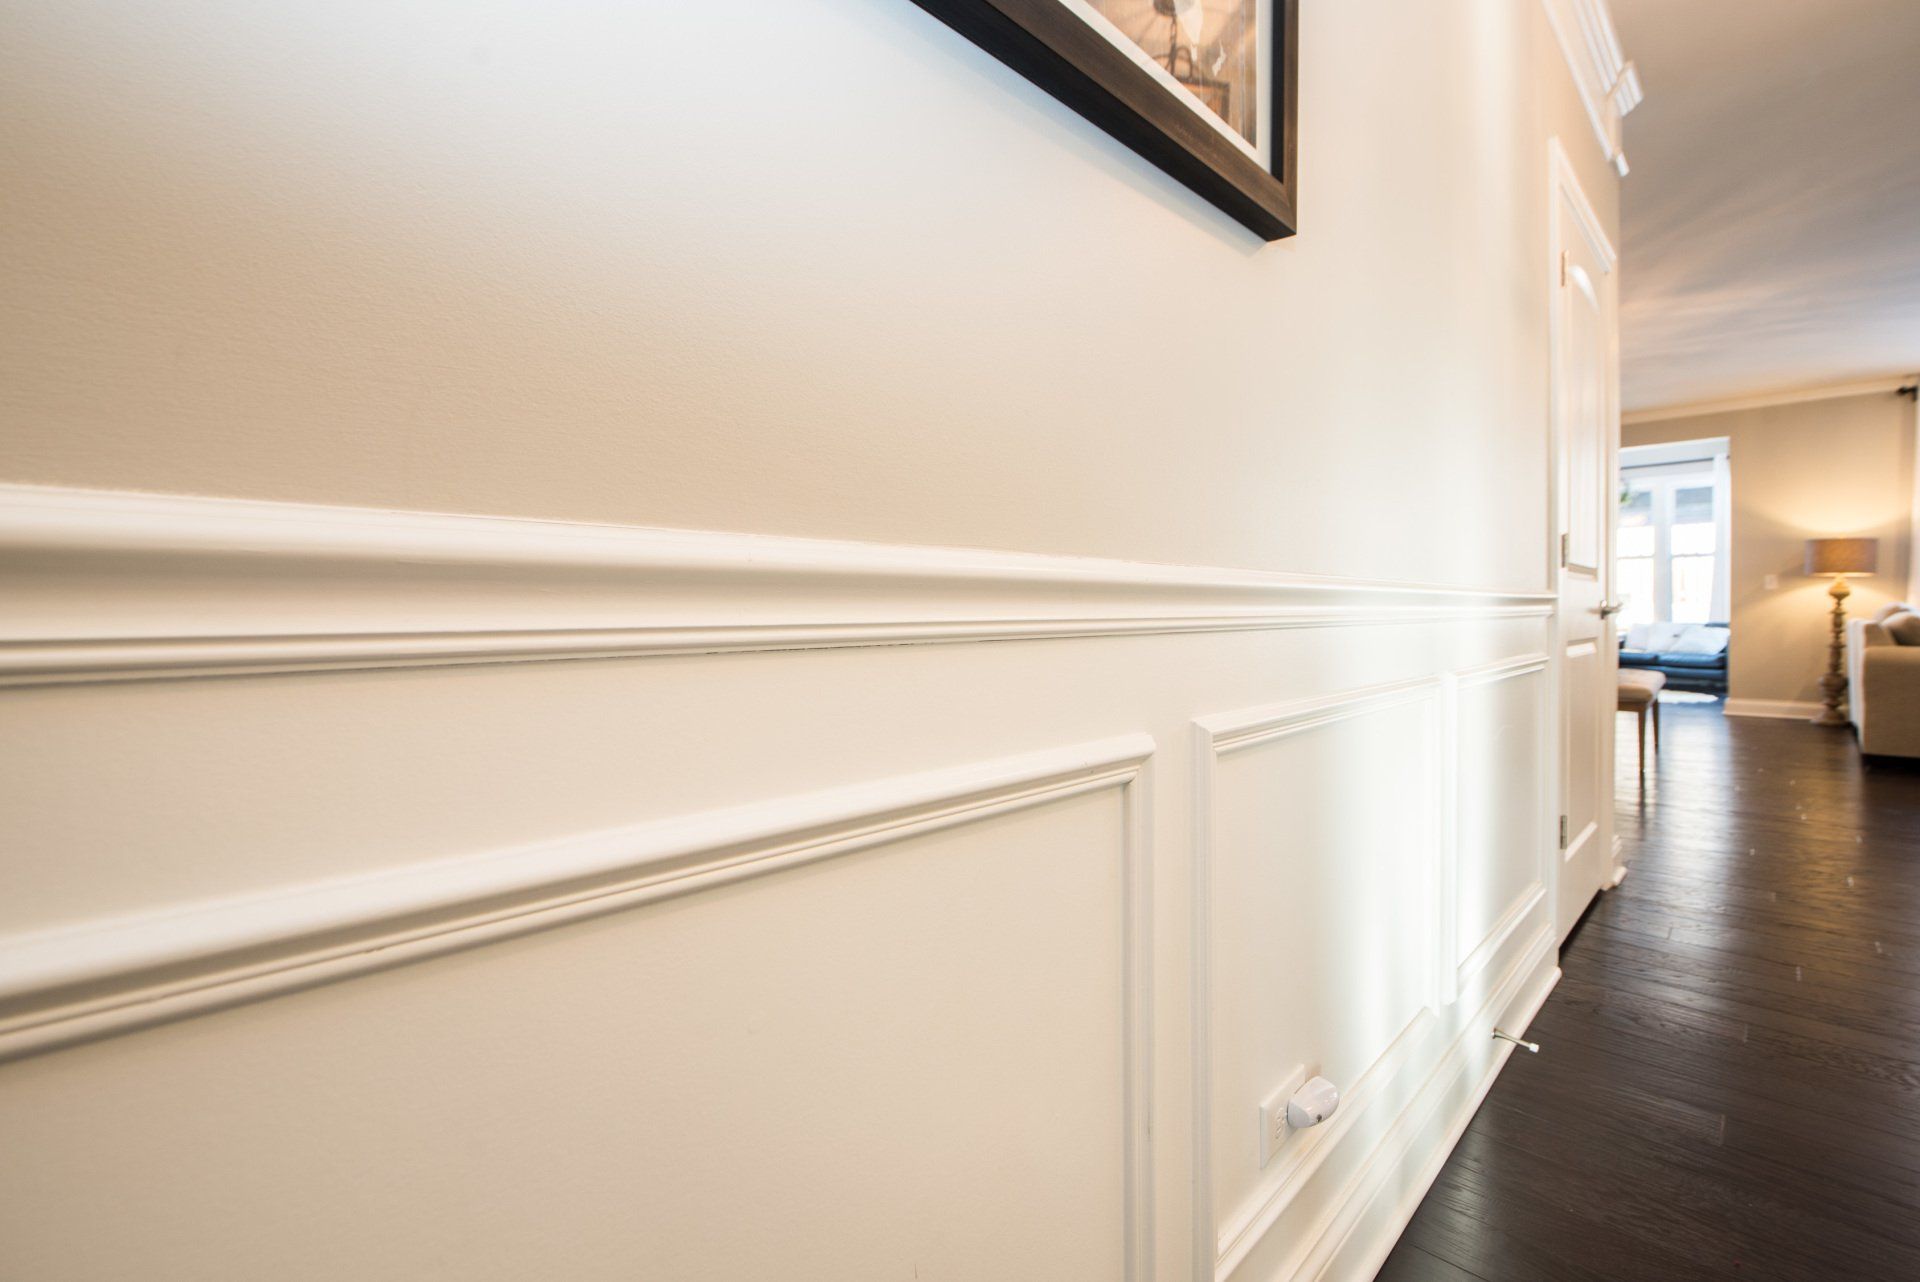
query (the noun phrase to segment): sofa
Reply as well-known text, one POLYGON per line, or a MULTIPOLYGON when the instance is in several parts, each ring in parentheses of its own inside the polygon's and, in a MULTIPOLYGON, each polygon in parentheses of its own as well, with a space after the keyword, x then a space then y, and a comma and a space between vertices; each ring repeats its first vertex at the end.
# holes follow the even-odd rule
POLYGON ((1729 627, 1725 622, 1698 624, 1657 623, 1632 625, 1620 639, 1620 667, 1656 671, 1667 677, 1667 688, 1724 695, 1727 690, 1729 627))
POLYGON ((1920 757, 1920 613, 1905 603, 1888 606, 1870 618, 1850 620, 1847 625, 1846 654, 1850 715, 1863 753, 1878 756, 1920 757))

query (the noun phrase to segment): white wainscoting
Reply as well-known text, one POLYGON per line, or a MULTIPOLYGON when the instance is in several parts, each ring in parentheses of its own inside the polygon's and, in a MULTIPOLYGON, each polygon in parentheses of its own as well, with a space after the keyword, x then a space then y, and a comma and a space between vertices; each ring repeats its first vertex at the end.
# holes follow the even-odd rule
MULTIPOLYGON (((650 818, 647 822, 224 897, 152 904, 128 915, 32 924, 0 942, 0 1062, 361 976, 346 995, 377 989, 373 972, 517 937, 792 871, 798 887, 812 866, 965 828, 988 847, 1000 839, 981 822, 1116 792, 1122 809, 1120 947, 1102 960, 1120 997, 1123 1207, 1113 1211, 1125 1276, 1264 1277, 1360 1276, 1411 1215, 1405 1174, 1437 1165, 1503 1059, 1479 1042, 1494 1019, 1522 1023, 1551 981, 1548 694, 1547 595, 1062 557, 12 486, 0 491, 0 685, 56 687, 157 679, 712 653, 773 665, 828 660, 755 653, 1049 638, 1084 646, 982 650, 915 671, 920 683, 960 670, 1038 689, 1115 637, 1191 638, 1099 668, 1104 679, 1148 690, 1116 725, 1105 689, 1087 686, 961 751, 971 765, 889 775, 884 759, 784 789, 743 768, 737 806, 650 818), (1152 1001, 1192 999, 1192 1091, 1168 1084, 1156 1106, 1192 1115, 1193 1230, 1155 1231, 1152 1001), (1346 1097, 1328 1124, 1292 1138, 1266 1169, 1222 1179, 1219 1164, 1253 1146, 1260 1084, 1295 1062, 1324 1062, 1346 1097), (1151 735, 1192 727, 1155 853, 1147 779, 1170 768, 1151 735), (1151 890, 1155 866, 1193 891, 1190 923, 1155 920, 1151 890), (1240 1003, 1222 1023, 1215 1002, 1258 989, 1278 1000, 1240 1003), (1188 955, 1150 956, 1155 936, 1188 955)), ((16 690, 19 699, 105 702, 166 694, 165 716, 193 717, 247 688, 222 682, 134 690, 16 690)), ((794 722, 804 735, 858 733, 924 753, 939 727, 820 721, 815 709, 794 722)), ((1169 1199, 1187 1180, 1183 1151, 1158 1188, 1169 1199)), ((296 816, 312 805, 291 778, 281 804, 296 816)), ((679 707, 660 735, 699 732, 679 707)), ((1012 839, 1043 862, 1052 848, 1038 835, 1012 839)))
POLYGON ((766 875, 1101 790, 1123 789, 1127 799, 1127 966, 1133 1042, 1144 1045, 1149 1025, 1146 1007, 1150 894, 1141 770, 1154 748, 1149 736, 1128 736, 612 830, 334 881, 0 939, 0 1060, 177 1018, 766 875))
POLYGON ((1514 1049, 1510 1043, 1490 1041, 1491 1028, 1500 1027, 1517 1035, 1524 1032, 1562 975, 1554 961, 1554 938, 1550 922, 1544 922, 1461 1028, 1406 1107, 1335 1202, 1337 1210, 1312 1227, 1273 1277, 1371 1279, 1378 1272, 1514 1049), (1476 1063, 1482 1067, 1467 1091, 1458 1088, 1476 1063), (1407 1165, 1416 1163, 1413 1178, 1404 1178, 1407 1165))
POLYGON ((1394 1169, 1438 1110, 1446 1113, 1450 1147, 1498 1064, 1460 1108, 1440 1103, 1474 1057, 1467 1047, 1500 1017, 1519 1027, 1546 993, 1541 987, 1522 1016, 1514 1014, 1517 993, 1551 964, 1553 942, 1544 879, 1553 867, 1544 818, 1548 775, 1547 654, 1531 652, 1487 664, 1320 698, 1199 719, 1195 724, 1194 881, 1195 1276, 1318 1277, 1349 1254, 1373 1252, 1382 1233, 1389 1247, 1419 1199, 1355 1236, 1394 1169), (1345 1097, 1331 1121, 1293 1137, 1258 1174, 1254 1139, 1259 1101, 1294 1062, 1334 1077, 1345 1097), (1292 1010, 1305 988, 1324 992, 1337 1016, 1281 1020, 1268 1030, 1248 1011, 1223 1028, 1221 973, 1230 966, 1265 995, 1260 1006, 1292 1010), (1285 880, 1370 860, 1389 863, 1363 918, 1346 920, 1355 890, 1285 880), (1276 761, 1236 794, 1222 772, 1235 753, 1290 741, 1303 743, 1305 757, 1276 761), (1339 918, 1342 948, 1309 945, 1289 962, 1271 942, 1312 933, 1339 918), (1356 1036, 1374 1038, 1357 1074, 1322 1065, 1319 1055, 1356 1036), (1251 1074, 1223 1072, 1223 1043, 1256 1063, 1251 1074), (1391 1037, 1361 1030, 1384 1012, 1400 1023, 1391 1037), (1235 822, 1234 806, 1270 809, 1265 821, 1235 822), (1314 763, 1330 759, 1344 793, 1314 773, 1314 763), (1218 919, 1224 904, 1233 904, 1234 936, 1227 940, 1218 919), (1252 836, 1262 830, 1290 849, 1262 851, 1252 836), (1252 885, 1277 877, 1265 900, 1252 885), (1326 738, 1344 727, 1352 743, 1326 738), (1291 909, 1289 889, 1308 897, 1291 909), (1339 956, 1334 970, 1312 961, 1339 956))
POLYGON ((1439 903, 1439 678, 1375 686, 1317 699, 1205 718, 1196 722, 1194 896, 1196 1269, 1199 1276, 1228 1277, 1282 1216, 1404 1067, 1418 1059, 1430 1020, 1431 927, 1415 915, 1439 903), (1263 1172, 1257 1168, 1258 1103, 1294 1062, 1331 1076, 1350 1094, 1335 1122, 1293 1137, 1263 1172), (1263 757, 1239 784, 1224 777, 1233 758, 1263 757), (1249 984, 1272 998, 1260 1004, 1234 1000, 1249 984), (1251 1015, 1254 1006, 1268 1009, 1267 1026, 1251 1015), (1336 781, 1347 783, 1347 795, 1329 795, 1336 781), (1313 959, 1340 956, 1332 970, 1313 959), (1409 927, 1425 936, 1408 945, 1409 927))
MULTIPOLYGON (((62 1064, 84 1076, 115 1059, 74 1041, 275 997, 210 1020, 203 1036, 229 1050, 316 1041, 341 1048, 327 1073, 349 1073, 355 1044, 404 1041, 389 1005, 395 991, 436 994, 479 1018, 431 1039, 442 1053, 480 1035, 561 1078, 533 1035, 517 1045, 513 967, 539 961, 529 943, 598 955, 575 972, 593 983, 570 1034, 594 1045, 624 1007, 657 1013, 658 1037, 607 1030, 608 1055, 690 1060, 712 1075, 672 1088, 639 1077, 626 1104, 597 1096, 591 1105, 655 1119, 678 1097, 708 1169, 766 1185, 765 1134, 786 1134, 784 1164, 810 1173, 806 1189, 762 1188, 767 1212, 697 1197, 699 1226, 659 1228, 646 1250, 706 1256, 714 1276, 771 1276, 765 1256, 783 1241, 822 1250, 803 1208, 837 1205, 824 1253, 869 1276, 889 1237, 860 1221, 885 1199, 874 1184, 913 1185, 928 1162, 979 1166, 981 1151, 1072 1174, 1031 1189, 1030 1206, 1055 1207, 1056 1223, 1033 1215, 1002 1245, 962 1245, 962 1258, 1044 1260, 1047 1273, 1150 1278, 1153 1259, 1151 866, 1147 735, 1128 735, 402 871, 5 942, 0 951, 8 1007, 0 1048, 12 1059, 61 1046, 72 1053, 3 1066, 10 1071, 62 1064), (833 1067, 851 1057, 886 1085, 886 1105, 850 1096, 833 1067), (396 990, 392 967, 469 948, 461 966, 442 956, 396 990), (617 928, 631 910, 624 956, 654 959, 641 975, 623 969, 617 928), (778 1019, 751 1059, 737 1031, 778 1019), (909 968, 901 979, 862 984, 857 974, 896 963, 909 968), (798 975, 758 979, 784 954, 798 975), (843 949, 821 932, 836 921, 850 939, 843 949), (954 1118, 992 1136, 973 1146, 954 1118), (1022 1125, 994 1130, 997 1118, 1025 1113, 1022 1125), (808 983, 815 972, 838 978, 826 991, 808 983), (1115 1035, 1110 1051, 1089 1041, 1107 1029, 1115 1035), (1035 1076, 1003 1081, 1024 1060, 1035 1076), (827 1158, 842 1143, 865 1157, 827 1158), (1042 1115, 1021 1091, 1052 1102, 1042 1115)), ((945 1235, 977 1233, 998 1201, 1027 1197, 1002 1168, 1000 1182, 919 1212, 945 1235)), ((341 1085, 308 1102, 290 1087, 286 1112, 360 1102, 341 1085)), ((474 1118, 463 1131, 537 1134, 521 1117, 474 1118)), ((679 1180, 644 1149, 630 1159, 645 1180, 679 1180)), ((142 1035, 128 1055, 208 1043, 142 1035)), ((246 1181, 243 1165, 204 1173, 209 1188, 246 1181)), ((109 1179, 140 1182, 148 1145, 109 1179)), ((425 1072, 408 1089, 435 1091, 425 1072)), ((927 1172, 928 1188, 958 1178, 927 1172)), ((18 1094, 0 1112, 17 1122, 18 1094)))
POLYGON ((1447 830, 1452 837, 1443 903, 1454 906, 1448 925, 1446 999, 1449 1003, 1506 948, 1516 933, 1543 907, 1554 842, 1548 838, 1549 780, 1548 655, 1531 654, 1459 673, 1454 682, 1448 775, 1454 811, 1447 830))
POLYGON ((1550 594, 1372 582, 1086 558, 29 486, 0 486, 0 685, 898 644, 1127 635, 1545 617, 1554 605, 1550 594))

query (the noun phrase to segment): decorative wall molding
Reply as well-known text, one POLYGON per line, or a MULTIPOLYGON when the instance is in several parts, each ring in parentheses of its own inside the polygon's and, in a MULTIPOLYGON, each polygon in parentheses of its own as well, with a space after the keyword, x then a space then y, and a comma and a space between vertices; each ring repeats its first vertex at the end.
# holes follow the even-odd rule
POLYGON ((1622 177, 1630 171, 1623 149, 1623 118, 1643 100, 1643 94, 1634 65, 1624 56, 1605 0, 1543 0, 1546 13, 1604 155, 1622 177))
POLYGON ((1793 389, 1755 395, 1642 409, 1623 413, 1622 426, 1628 426, 1701 416, 1864 395, 1889 394, 1920 383, 1920 374, 1907 374, 1877 379, 1793 389))
MULTIPOLYGON (((1458 931, 1459 909, 1459 839, 1456 789, 1459 785, 1458 761, 1462 753, 1458 706, 1460 690, 1548 672, 1550 655, 1534 652, 1454 673, 1450 681, 1446 707, 1448 755, 1447 786, 1449 792, 1443 882, 1443 955, 1442 1003, 1451 1005, 1479 972, 1502 952, 1514 934, 1545 901, 1545 884, 1537 878, 1523 888, 1483 938, 1462 958, 1458 931)), ((1536 825, 1530 839, 1543 870, 1552 864, 1546 840, 1546 805, 1536 807, 1536 825)), ((1549 720, 1542 714, 1535 725, 1536 751, 1543 762, 1549 759, 1549 720)))
MULTIPOLYGON (((1433 676, 1355 689, 1332 695, 1197 719, 1194 724, 1194 833, 1192 858, 1194 1157, 1194 1276, 1226 1280, 1258 1244, 1345 1135, 1356 1125, 1375 1096, 1416 1058, 1434 1018, 1431 1008, 1422 1008, 1353 1086, 1335 1121, 1301 1138, 1301 1149, 1276 1169, 1264 1198, 1243 1217, 1223 1230, 1216 1222, 1212 1176, 1213 1058, 1212 1004, 1212 818, 1216 795, 1215 772, 1218 760, 1227 754, 1312 729, 1414 703, 1438 701, 1445 678, 1433 676)), ((1437 742, 1431 751, 1436 768, 1441 755, 1437 742)), ((1436 867, 1433 899, 1437 904, 1439 884, 1436 867)))
POLYGON ((1502 951, 1518 930, 1546 902, 1545 885, 1537 880, 1528 884, 1501 914, 1492 928, 1459 963, 1455 975, 1455 993, 1461 991, 1502 951))
POLYGON ((1148 1114, 1151 1053, 1151 867, 1143 769, 1155 747, 1148 735, 1134 734, 1039 752, 422 864, 0 939, 0 1061, 177 1019, 746 880, 1109 789, 1123 792, 1125 1055, 1130 1254, 1141 1277, 1151 1256, 1148 1114))
POLYGON ((12 685, 856 646, 1225 631, 1547 617, 1555 605, 1550 592, 1472 589, 1045 555, 29 486, 0 487, 0 685, 12 685))
MULTIPOLYGON (((1471 1031, 1512 998, 1516 986, 1552 953, 1552 921, 1539 919, 1547 895, 1540 879, 1531 881, 1466 957, 1460 957, 1458 936, 1458 813, 1453 794, 1460 781, 1461 735, 1458 704, 1461 691, 1549 672, 1549 654, 1529 652, 1427 678, 1368 687, 1315 699, 1200 719, 1195 722, 1194 958, 1195 1210, 1196 1275, 1224 1282, 1251 1257, 1309 1181, 1392 1085, 1433 1051, 1433 1035, 1440 1026, 1434 1014, 1471 989, 1531 923, 1529 943, 1467 1020, 1471 1031), (1353 1086, 1333 1120, 1300 1138, 1300 1146, 1275 1171, 1262 1201, 1225 1228, 1216 1227, 1212 1188, 1212 1025, 1211 829, 1215 764, 1222 755, 1300 731, 1424 700, 1437 700, 1436 784, 1441 798, 1439 858, 1435 881, 1434 1006, 1422 1009, 1353 1086)), ((1417 1106, 1409 1106, 1377 1143, 1334 1207, 1277 1277, 1312 1276, 1346 1240, 1361 1206, 1373 1198, 1412 1140, 1394 1141, 1417 1106)), ((1462 1032, 1423 1079, 1417 1098, 1424 1101, 1443 1089, 1466 1065, 1462 1032)), ((1533 836, 1543 868, 1550 866, 1542 809, 1533 836)), ((1540 752, 1546 753, 1549 726, 1543 709, 1534 729, 1540 752)))
MULTIPOLYGON (((1199 719, 1194 722, 1199 738, 1199 763, 1204 766, 1217 756, 1306 730, 1436 696, 1443 678, 1435 676, 1377 685, 1326 696, 1199 719)), ((1211 788, 1199 794, 1198 801, 1210 798, 1211 788)))
POLYGON ((1463 686, 1490 684, 1515 677, 1544 672, 1549 665, 1550 655, 1539 652, 1530 652, 1484 665, 1460 670, 1453 677, 1463 686))
POLYGON ((1461 704, 1462 674, 1456 672, 1443 675, 1439 694, 1441 751, 1436 766, 1438 777, 1438 861, 1433 925, 1432 1006, 1441 1011, 1457 1002, 1458 990, 1455 981, 1460 915, 1460 868, 1463 837, 1461 830, 1461 766, 1462 756, 1461 704))
POLYGON ((1810 720, 1821 712, 1823 705, 1815 702, 1728 698, 1723 703, 1723 715, 1798 720, 1810 720))

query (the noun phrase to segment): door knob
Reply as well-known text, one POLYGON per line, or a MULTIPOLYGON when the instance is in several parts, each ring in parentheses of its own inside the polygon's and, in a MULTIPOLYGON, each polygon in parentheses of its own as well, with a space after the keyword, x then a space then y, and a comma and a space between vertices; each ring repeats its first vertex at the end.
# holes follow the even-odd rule
POLYGON ((1594 611, 1602 618, 1610 617, 1624 609, 1625 602, 1603 601, 1594 611))

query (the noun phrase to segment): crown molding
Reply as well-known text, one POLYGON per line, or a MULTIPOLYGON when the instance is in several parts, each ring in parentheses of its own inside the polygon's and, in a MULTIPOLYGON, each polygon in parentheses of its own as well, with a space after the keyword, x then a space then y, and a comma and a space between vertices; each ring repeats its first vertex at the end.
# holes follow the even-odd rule
POLYGON ((1748 396, 1680 404, 1634 411, 1622 414, 1622 424, 1626 426, 1791 404, 1893 392, 1920 382, 1920 374, 1907 374, 1852 382, 1791 389, 1748 396))
POLYGON ((1634 64, 1626 60, 1605 0, 1543 0, 1543 5, 1603 153, 1622 177, 1629 172, 1623 144, 1623 118, 1643 100, 1643 93, 1634 64))

